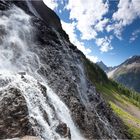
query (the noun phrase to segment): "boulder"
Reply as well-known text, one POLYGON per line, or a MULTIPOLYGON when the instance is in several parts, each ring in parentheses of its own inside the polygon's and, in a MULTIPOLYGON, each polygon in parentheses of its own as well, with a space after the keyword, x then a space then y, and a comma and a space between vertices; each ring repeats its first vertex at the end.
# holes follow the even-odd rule
POLYGON ((4 89, 0 91, 0 138, 3 139, 10 138, 21 137, 27 135, 34 135, 34 133, 28 118, 28 111, 25 99, 22 94, 20 90, 20 89, 15 88, 13 87, 9 87, 11 88, 4 89))
POLYGON ((66 137, 71 138, 70 130, 68 126, 67 128, 67 125, 64 123, 62 122, 57 126, 56 131, 60 136, 66 138, 66 137))

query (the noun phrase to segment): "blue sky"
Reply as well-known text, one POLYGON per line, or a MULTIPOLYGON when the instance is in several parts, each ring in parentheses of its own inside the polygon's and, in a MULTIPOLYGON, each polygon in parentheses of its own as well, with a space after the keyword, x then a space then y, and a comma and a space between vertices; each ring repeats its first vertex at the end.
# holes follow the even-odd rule
POLYGON ((58 15, 60 17, 63 29, 68 33, 71 42, 77 46, 90 60, 94 62, 102 60, 105 64, 109 66, 113 66, 117 65, 121 63, 128 58, 134 55, 140 55, 140 0, 44 0, 47 6, 54 10, 58 15))

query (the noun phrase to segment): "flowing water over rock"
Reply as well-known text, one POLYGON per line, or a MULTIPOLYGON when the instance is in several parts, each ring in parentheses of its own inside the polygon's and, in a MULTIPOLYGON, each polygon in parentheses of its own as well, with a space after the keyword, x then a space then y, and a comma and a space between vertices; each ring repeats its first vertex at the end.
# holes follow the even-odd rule
POLYGON ((1 33, 0 44, 0 82, 1 100, 3 100, 5 94, 5 89, 14 88, 19 89, 26 101, 29 115, 29 122, 31 123, 34 133, 42 138, 46 140, 66 139, 79 140, 83 139, 75 125, 71 117, 70 112, 66 105, 62 102, 58 96, 51 90, 47 84, 47 79, 42 78, 37 72, 41 65, 39 58, 36 54, 30 51, 31 45, 35 45, 33 41, 33 28, 30 23, 30 17, 26 14, 20 9, 13 5, 13 8, 9 10, 4 12, 0 19, 0 35, 1 33), (34 76, 34 78, 28 75, 34 76))
MULTIPOLYGON (((70 42, 65 32, 61 28, 61 24, 59 23, 59 19, 53 11, 49 12, 52 14, 48 19, 53 21, 47 22, 47 16, 43 16, 37 14, 39 1, 30 4, 31 1, 18 1, 14 0, 8 1, 0 1, 0 26, 0 93, 0 119, 0 138, 7 138, 22 137, 26 135, 39 136, 45 140, 65 140, 69 139, 76 140, 81 140, 85 139, 89 140, 98 139, 114 139, 118 138, 122 139, 126 137, 123 130, 123 125, 120 119, 116 117, 110 108, 105 102, 98 92, 97 93, 94 85, 92 85, 86 73, 84 64, 86 59, 84 55, 72 44, 70 42), (50 19, 50 17, 54 17, 56 22, 52 24, 54 19, 50 19), (47 23, 50 23, 50 27, 47 23)), ((47 11, 51 11, 46 6, 47 11)))

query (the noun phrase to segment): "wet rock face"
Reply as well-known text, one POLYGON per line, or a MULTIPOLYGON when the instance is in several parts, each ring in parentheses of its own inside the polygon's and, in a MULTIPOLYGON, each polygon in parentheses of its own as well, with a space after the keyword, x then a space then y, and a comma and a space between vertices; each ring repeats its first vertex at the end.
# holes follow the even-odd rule
POLYGON ((55 111, 55 108, 48 97, 46 91, 47 93, 47 88, 41 84, 37 81, 33 81, 26 75, 22 76, 20 72, 19 74, 13 75, 14 74, 7 75, 1 74, 0 77, 0 139, 7 139, 16 138, 20 137, 21 138, 27 135, 32 136, 37 136, 43 139, 44 140, 48 139, 52 140, 57 139, 57 140, 62 138, 70 140, 71 138, 71 134, 70 129, 67 125, 67 124, 63 122, 64 121, 60 119, 55 111), (49 137, 48 135, 52 133, 53 130, 53 135, 55 133, 57 137, 49 137), (43 130, 48 126, 50 128, 49 132, 43 130), (45 104, 40 104, 41 100, 44 100, 45 98, 45 104), (50 117, 53 117, 54 122, 53 123, 51 119, 50 121, 50 117), (44 125, 41 124, 42 120, 44 125), (45 107, 49 106, 49 108, 45 108, 45 107), (49 134, 45 136, 47 132, 49 134), (40 101, 40 97, 40 96, 42 97, 40 101), (31 111, 34 110, 36 111, 31 111), (38 113, 39 110, 39 115, 38 113))
MULTIPOLYGON (((119 118, 116 117, 108 106, 102 98, 98 92, 97 94, 95 87, 90 82, 86 74, 84 65, 84 61, 85 57, 74 45, 69 42, 68 37, 64 32, 57 32, 51 28, 41 20, 36 17, 32 16, 32 26, 35 28, 36 32, 34 32, 35 38, 34 44, 30 47, 30 51, 33 52, 39 56, 40 63, 39 68, 36 72, 46 79, 49 85, 68 107, 71 112, 71 115, 77 127, 85 137, 85 138, 89 140, 98 139, 113 139, 118 138, 122 139, 127 137, 124 132, 122 123, 119 118)), ((1 91, 1 97, 2 102, 0 102, 0 118, 2 118, 0 121, 0 133, 3 138, 10 137, 15 137, 27 135, 34 135, 34 133, 28 119, 28 114, 26 102, 19 89, 12 88, 1 91), (7 107, 6 111, 3 110, 7 107), (5 123, 9 121, 9 124, 5 123), (4 100, 6 96, 6 101, 4 100), (15 113, 17 115, 12 115, 15 113)), ((69 129, 66 124, 60 123, 55 130, 63 137, 70 137, 70 133, 69 129)), ((48 114, 42 111, 43 116, 47 122, 48 118, 48 114)), ((45 89, 42 85, 42 94, 45 95, 45 89)), ((39 124, 34 121, 34 128, 39 124)), ((26 6, 22 8, 26 11, 27 10, 26 6)), ((36 99, 34 97, 32 100, 36 99)))
POLYGON ((51 87, 59 96, 66 104, 69 108, 71 112, 73 119, 77 125, 83 135, 88 139, 92 140, 96 138, 100 139, 102 138, 106 139, 111 138, 124 138, 128 137, 124 133, 122 121, 118 118, 117 118, 109 107, 105 102, 99 93, 97 93, 95 88, 88 79, 84 70, 84 66, 83 62, 85 58, 83 54, 73 45, 68 41, 68 38, 65 38, 65 35, 57 33, 57 32, 52 30, 40 21, 34 18, 33 19, 33 25, 36 29, 36 44, 39 44, 38 47, 31 48, 31 50, 37 53, 40 58, 40 60, 43 65, 37 72, 47 78, 48 83, 51 87))
POLYGON ((0 10, 6 10, 10 7, 10 3, 8 2, 3 1, 5 0, 0 0, 0 10))
POLYGON ((65 137, 71 138, 70 130, 67 126, 66 124, 61 122, 58 126, 57 125, 56 131, 60 136, 61 134, 61 137, 67 138, 65 137))
POLYGON ((34 15, 35 16, 44 22, 46 22, 44 23, 58 31, 62 31, 62 28, 60 20, 56 13, 52 11, 49 7, 47 7, 43 1, 44 0, 31 0, 27 2, 26 0, 21 1, 17 0, 11 0, 14 4, 18 6, 24 10, 25 10, 25 12, 31 15, 34 15), (29 8, 28 6, 29 5, 33 8, 29 8))
POLYGON ((33 129, 32 128, 29 122, 28 115, 28 111, 26 102, 20 90, 16 88, 13 87, 0 91, 0 138, 4 139, 9 138, 19 137, 27 135, 34 135, 33 129))
POLYGON ((48 7, 44 4, 43 0, 40 0, 36 1, 32 0, 31 3, 35 8, 37 12, 41 18, 42 20, 43 18, 44 22, 57 30, 62 30, 61 23, 59 18, 56 14, 55 12, 54 12, 48 7))

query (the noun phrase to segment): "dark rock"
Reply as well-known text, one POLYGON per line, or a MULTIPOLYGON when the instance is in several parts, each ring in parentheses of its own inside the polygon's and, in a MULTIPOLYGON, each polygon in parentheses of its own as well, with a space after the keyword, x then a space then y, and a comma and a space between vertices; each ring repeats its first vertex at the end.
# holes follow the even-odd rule
POLYGON ((16 88, 11 88, 0 91, 0 95, 2 99, 1 98, 0 107, 0 138, 2 139, 18 137, 28 135, 35 135, 28 118, 28 111, 26 102, 20 90, 16 88))
POLYGON ((26 75, 26 72, 20 72, 17 74, 21 75, 21 78, 24 78, 24 75, 26 75))
POLYGON ((48 7, 44 4, 43 0, 40 0, 36 1, 32 0, 31 2, 33 6, 36 10, 39 15, 45 22, 46 23, 57 30, 62 30, 61 23, 59 18, 56 14, 55 12, 54 12, 48 7))
MULTIPOLYGON (((121 120, 117 117, 114 114, 102 98, 99 93, 96 93, 95 86, 90 83, 90 81, 86 75, 84 61, 86 58, 83 53, 70 43, 66 34, 62 30, 58 32, 54 30, 47 24, 42 20, 37 17, 33 16, 29 10, 26 3, 25 5, 20 1, 14 1, 14 3, 32 16, 32 24, 35 29, 34 36, 35 34, 34 45, 30 46, 29 50, 38 55, 41 65, 37 71, 40 75, 46 78, 48 84, 53 90, 63 101, 68 107, 71 112, 71 115, 77 127, 85 138, 89 140, 98 139, 126 139, 127 137, 123 129, 123 125, 121 120)), ((35 135, 32 128, 31 124, 29 123, 27 106, 24 98, 21 93, 20 89, 10 88, 11 89, 6 89, 0 92, 0 96, 3 97, 0 103, 0 138, 16 137, 20 136, 29 135, 35 135)), ((64 123, 60 123, 56 130, 62 137, 70 136, 70 131, 68 127, 64 123)), ((46 90, 43 86, 39 87, 43 91, 44 97, 46 94, 46 90)), ((43 113, 44 118, 48 121, 48 115, 40 109, 43 113)), ((39 124, 32 118, 34 123, 34 128, 39 124)), ((52 23, 51 25, 55 27, 52 23)), ((60 27, 60 24, 57 26, 60 27)), ((42 129, 39 131, 43 131, 42 129)))
POLYGON ((8 1, 0 0, 0 10, 6 10, 10 7, 10 3, 8 1))
POLYGON ((54 12, 48 7, 44 4, 43 0, 39 0, 35 1, 35 0, 28 1, 28 2, 30 5, 31 6, 35 9, 36 13, 30 9, 32 9, 33 8, 29 8, 27 2, 25 0, 21 1, 17 0, 11 0, 14 4, 21 8, 28 14, 36 16, 38 18, 44 22, 44 23, 58 31, 61 31, 62 33, 62 29, 60 20, 56 13, 54 12))
POLYGON ((80 51, 72 45, 69 41, 65 40, 62 36, 49 28, 40 21, 34 20, 33 19, 34 23, 33 23, 37 30, 36 43, 42 45, 38 48, 32 48, 33 51, 37 53, 40 57, 40 61, 45 65, 38 70, 39 74, 40 74, 47 78, 48 83, 57 94, 66 104, 70 110, 74 121, 77 125, 81 132, 87 139, 102 138, 116 138, 115 135, 118 136, 119 138, 123 138, 127 137, 119 128, 123 128, 123 125, 119 118, 117 118, 107 105, 99 94, 100 93, 96 93, 95 87, 90 83, 84 72, 81 71, 82 68, 84 71, 83 59, 86 59, 80 51), (85 85, 81 85, 83 81, 82 81, 81 77, 85 79, 85 85), (51 34, 55 34, 55 39, 49 33, 52 32, 51 34), (87 100, 84 104, 84 95, 87 100), (96 110, 96 105, 101 108, 96 110), (103 123, 104 119, 107 124, 107 128, 105 123, 103 123), (59 43, 55 41, 56 39, 59 40, 59 43), (40 40, 40 35, 43 40, 44 41, 40 40), (100 107, 104 105, 103 109, 100 107), (42 27, 43 31, 40 31, 42 27), (114 136, 113 134, 113 130, 115 134, 114 136), (116 119, 114 122, 114 117, 116 119))
POLYGON ((66 137, 71 138, 70 129, 68 128, 66 124, 61 122, 58 126, 57 125, 56 131, 61 137, 66 138, 66 137))

